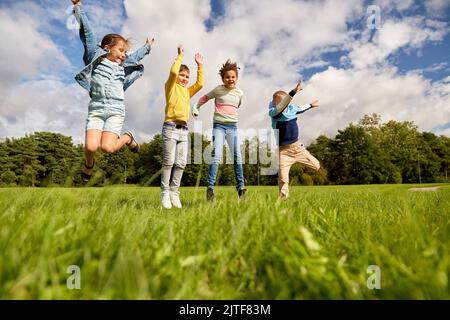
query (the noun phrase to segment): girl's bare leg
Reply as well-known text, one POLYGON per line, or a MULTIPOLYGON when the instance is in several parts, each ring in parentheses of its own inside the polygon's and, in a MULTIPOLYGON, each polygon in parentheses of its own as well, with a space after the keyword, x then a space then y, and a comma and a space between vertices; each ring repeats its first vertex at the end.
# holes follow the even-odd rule
MULTIPOLYGON (((86 130, 85 141, 85 155, 86 159, 85 162, 85 166, 87 166, 92 167, 94 163, 94 157, 97 150, 100 147, 101 143, 102 132, 101 130, 89 129, 90 130, 86 130)), ((86 167, 82 169, 85 174, 91 175, 93 169, 87 169, 86 167)))
MULTIPOLYGON (((117 151, 125 145, 131 142, 131 138, 127 135, 123 135, 122 137, 117 136, 115 133, 103 131, 101 138, 101 148, 103 152, 108 153, 112 153, 117 151)), ((135 142, 130 146, 134 147, 135 142)))

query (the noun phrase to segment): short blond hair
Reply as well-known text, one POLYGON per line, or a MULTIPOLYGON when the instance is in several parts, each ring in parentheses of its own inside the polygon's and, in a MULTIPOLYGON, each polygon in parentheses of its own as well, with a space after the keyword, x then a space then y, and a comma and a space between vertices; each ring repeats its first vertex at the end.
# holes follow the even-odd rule
POLYGON ((276 91, 273 95, 272 104, 276 105, 277 104, 281 102, 282 100, 287 94, 285 91, 279 90, 280 91, 276 91))
POLYGON ((278 97, 282 98, 288 94, 284 91, 280 90, 275 92, 274 92, 273 96, 273 100, 278 97))

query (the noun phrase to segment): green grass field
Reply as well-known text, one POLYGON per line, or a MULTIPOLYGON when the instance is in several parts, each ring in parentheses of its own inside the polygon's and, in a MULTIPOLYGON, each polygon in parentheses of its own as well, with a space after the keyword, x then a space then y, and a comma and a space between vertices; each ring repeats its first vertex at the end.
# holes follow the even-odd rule
POLYGON ((0 189, 0 299, 449 299, 450 253, 450 185, 441 185, 438 191, 414 192, 407 190, 413 185, 384 185, 380 186, 345 186, 291 187, 291 198, 287 201, 277 201, 277 187, 249 187, 246 199, 238 203, 233 187, 216 188, 216 203, 206 203, 204 188, 183 188, 181 198, 185 207, 181 210, 164 210, 159 206, 159 188, 123 187, 64 189, 10 188, 0 189), (80 267, 81 289, 69 290, 65 282, 71 275, 66 271, 72 264, 80 267), (381 273, 381 289, 369 289, 366 282, 372 274, 366 269, 371 265, 379 266, 381 273))

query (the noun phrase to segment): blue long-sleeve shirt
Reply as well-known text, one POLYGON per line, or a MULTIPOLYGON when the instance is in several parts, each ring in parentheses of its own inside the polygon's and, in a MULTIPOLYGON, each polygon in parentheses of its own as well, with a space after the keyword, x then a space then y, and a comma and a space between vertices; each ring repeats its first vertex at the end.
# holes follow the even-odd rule
POLYGON ((276 106, 274 106, 271 101, 269 104, 269 115, 272 120, 272 127, 275 131, 277 141, 280 146, 290 144, 298 141, 299 131, 297 121, 297 115, 306 111, 313 107, 310 105, 306 105, 298 106, 290 104, 295 93, 296 92, 292 91, 276 106))

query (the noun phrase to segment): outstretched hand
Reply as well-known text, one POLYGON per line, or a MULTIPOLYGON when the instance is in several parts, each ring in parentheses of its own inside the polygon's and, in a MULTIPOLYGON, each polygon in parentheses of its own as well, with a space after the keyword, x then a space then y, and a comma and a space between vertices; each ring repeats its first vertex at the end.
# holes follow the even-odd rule
POLYGON ((299 80, 298 84, 296 86, 293 90, 296 94, 297 93, 303 89, 302 86, 302 80, 299 80))
POLYGON ((153 37, 150 41, 148 37, 147 36, 146 43, 147 44, 151 46, 154 44, 155 40, 153 37))
POLYGON ((77 6, 75 5, 80 5, 81 4, 81 0, 71 0, 73 4, 73 5, 77 6))
POLYGON ((315 100, 312 102, 310 104, 312 108, 319 107, 319 100, 315 99, 317 100, 315 100))
POLYGON ((204 57, 199 53, 196 53, 195 56, 195 61, 199 67, 203 65, 204 61, 204 57))
POLYGON ((184 54, 184 49, 182 45, 180 45, 177 47, 178 53, 178 55, 183 54, 184 54))

